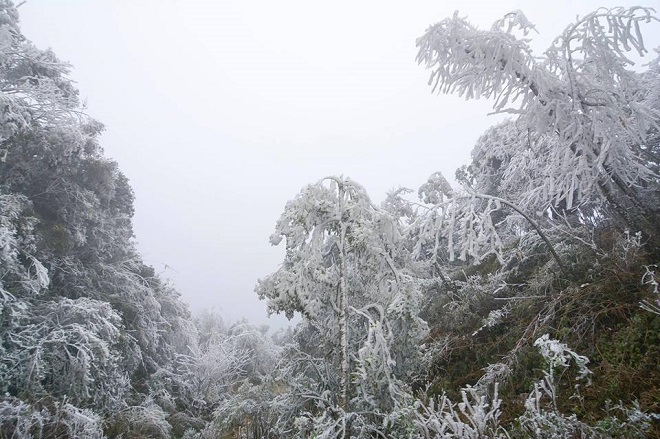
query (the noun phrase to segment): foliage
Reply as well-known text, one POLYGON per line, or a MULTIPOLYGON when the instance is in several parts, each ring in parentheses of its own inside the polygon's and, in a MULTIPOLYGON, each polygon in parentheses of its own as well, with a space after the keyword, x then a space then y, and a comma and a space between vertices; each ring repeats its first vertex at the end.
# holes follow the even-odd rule
POLYGON ((641 56, 646 53, 640 25, 657 21, 650 8, 633 7, 598 10, 581 18, 564 31, 541 57, 533 55, 527 39, 515 37, 515 29, 527 34, 534 28, 520 11, 508 14, 488 31, 479 30, 457 15, 431 26, 418 41, 418 61, 433 71, 429 82, 435 91, 456 93, 469 99, 482 96, 494 100, 495 111, 516 114, 517 119, 489 130, 474 151, 474 160, 468 173, 480 188, 501 190, 514 203, 531 212, 608 209, 623 227, 642 231, 647 239, 654 240, 656 234, 651 218, 658 214, 658 206, 645 200, 658 199, 657 157, 652 151, 659 118, 658 109, 643 91, 648 78, 630 69, 632 62, 625 53, 632 51, 641 56))
MULTIPOLYGON (((461 390, 461 403, 455 404, 444 394, 425 403, 419 399, 416 403, 416 425, 422 438, 440 437, 455 438, 500 438, 523 437, 548 438, 596 437, 601 438, 626 437, 645 437, 650 430, 653 420, 660 417, 642 411, 637 403, 630 407, 625 407, 621 404, 612 410, 608 410, 608 416, 594 425, 590 425, 582 421, 574 414, 565 414, 560 411, 557 404, 558 385, 557 380, 558 372, 565 372, 571 364, 575 365, 578 375, 576 380, 585 380, 592 372, 585 367, 589 359, 575 352, 559 341, 549 338, 549 334, 544 334, 534 342, 546 364, 542 379, 534 383, 530 392, 525 401, 525 411, 509 426, 502 425, 501 401, 498 390, 498 384, 495 383, 491 397, 470 386, 461 390)), ((580 397, 577 393, 572 396, 580 397)))
POLYGON ((90 410, 81 410, 66 402, 56 403, 45 401, 39 404, 40 407, 35 407, 15 398, 8 398, 0 401, 0 419, 2 423, 0 427, 0 437, 7 438, 25 439, 37 437, 74 437, 95 439, 104 437, 99 416, 95 414, 90 410))
POLYGON ((6 386, 3 391, 28 399, 50 396, 64 398, 77 407, 93 408, 103 414, 118 409, 122 404, 129 385, 128 378, 118 365, 120 338, 120 318, 107 303, 82 298, 76 300, 64 299, 55 303, 48 302, 32 307, 32 315, 13 331, 7 334, 5 343, 6 355, 2 360, 5 372, 0 380, 6 386))
POLYGON ((320 371, 313 377, 311 394, 316 394, 316 409, 307 416, 320 434, 329 436, 355 434, 361 437, 383 422, 407 391, 401 381, 415 360, 414 353, 406 349, 424 333, 425 323, 418 318, 419 292, 415 280, 404 267, 409 257, 401 241, 400 223, 390 213, 373 205, 362 187, 353 181, 339 177, 331 177, 307 187, 286 206, 270 242, 276 245, 286 237, 287 256, 281 269, 258 283, 257 292, 262 298, 269 298, 269 308, 276 312, 284 311, 289 317, 297 310, 308 320, 308 329, 320 336, 319 345, 313 348, 313 355, 320 352, 325 358, 327 371, 320 371))
POLYGON ((147 399, 145 379, 161 367, 167 367, 193 338, 187 307, 178 299, 178 294, 142 262, 132 240, 133 193, 126 177, 119 170, 116 163, 103 157, 98 138, 103 126, 85 115, 78 99, 78 92, 68 74, 70 68, 51 52, 38 49, 20 32, 17 10, 10 1, 2 0, 0 4, 0 209, 0 384, 2 412, 0 424, 4 436, 57 437, 101 437, 102 420, 140 405, 147 399))
POLYGON ((487 437, 496 439, 509 437, 505 430, 499 426, 500 411, 499 407, 501 403, 496 386, 493 393, 492 404, 487 396, 478 394, 476 390, 469 387, 461 391, 462 402, 455 404, 445 395, 435 399, 431 399, 428 404, 417 403, 418 409, 415 423, 420 432, 420 438, 452 437, 459 438, 478 438, 487 437))
POLYGON ((10 0, 2 0, 0 7, 0 96, 2 110, 0 114, 0 161, 4 162, 10 149, 5 142, 23 131, 39 126, 63 127, 75 125, 85 117, 80 110, 77 90, 68 76, 69 66, 59 60, 51 50, 40 50, 22 35, 18 23, 18 11, 10 0))
POLYGON ((257 283, 256 291, 273 313, 300 314, 303 321, 293 330, 278 335, 244 321, 226 324, 212 312, 193 319, 176 291, 144 264, 132 240, 133 192, 117 164, 103 156, 98 140, 102 126, 84 114, 66 66, 52 52, 37 49, 20 33, 17 10, 9 0, 0 2, 0 391, 0 437, 140 437, 389 438, 644 437, 657 435, 660 343, 657 277, 660 149, 660 57, 644 71, 632 70, 628 52, 645 55, 641 25, 658 21, 648 7, 601 9, 570 24, 541 57, 533 56, 527 36, 535 28, 520 11, 508 14, 488 31, 479 30, 457 15, 432 26, 418 41, 418 61, 432 70, 430 83, 436 91, 494 99, 495 112, 510 112, 515 118, 489 129, 477 142, 469 165, 458 171, 456 189, 439 173, 431 175, 412 201, 411 189, 393 190, 381 206, 375 206, 361 185, 345 177, 329 177, 307 186, 285 206, 270 242, 287 246, 282 267, 257 283))
POLYGON ((118 412, 111 418, 108 434, 113 437, 142 438, 164 439, 169 438, 172 427, 167 421, 167 416, 164 410, 148 397, 143 403, 137 406, 128 407, 118 412))
MULTIPOLYGON (((386 314, 406 316, 411 302, 405 299, 411 294, 410 287, 398 270, 396 260, 401 257, 397 248, 397 226, 387 214, 374 207, 360 186, 349 180, 330 178, 329 188, 321 182, 307 187, 296 199, 288 204, 271 241, 277 243, 280 235, 287 238, 287 260, 279 272, 261 282, 257 290, 260 295, 270 299, 269 306, 277 311, 285 310, 289 316, 294 311, 301 311, 314 327, 324 328, 328 333, 321 335, 324 344, 338 355, 332 363, 339 382, 335 392, 339 393, 339 401, 329 404, 345 411, 355 395, 350 370, 354 369, 350 353, 358 351, 362 354, 362 368, 368 355, 388 355, 387 346, 376 339, 376 328, 384 329, 386 314), (366 324, 370 329, 366 340, 360 327, 366 324), (373 351, 372 343, 378 344, 373 351)), ((385 360, 384 366, 389 367, 392 360, 385 360)))

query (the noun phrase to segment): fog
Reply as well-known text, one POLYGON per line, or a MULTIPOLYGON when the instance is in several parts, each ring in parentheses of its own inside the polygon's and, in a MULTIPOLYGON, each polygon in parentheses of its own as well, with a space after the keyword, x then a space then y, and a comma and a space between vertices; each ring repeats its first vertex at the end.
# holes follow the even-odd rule
POLYGON ((253 290, 257 279, 276 270, 284 255, 283 247, 271 247, 267 240, 284 206, 303 186, 327 175, 344 174, 365 186, 376 203, 382 200, 387 190, 403 185, 415 189, 435 170, 451 177, 458 166, 468 163, 471 146, 485 129, 503 117, 488 115, 492 103, 432 94, 427 84, 428 73, 415 63, 415 40, 429 25, 458 11, 483 29, 510 10, 522 9, 540 32, 531 36, 540 52, 571 20, 600 6, 612 6, 622 2, 600 1, 474 1, 470 0, 325 2, 294 0, 269 1, 185 0, 135 1, 113 0, 30 0, 19 8, 23 32, 40 47, 51 47, 60 58, 70 62, 89 113, 107 126, 101 140, 107 156, 118 161, 136 193, 135 234, 145 260, 173 282, 193 310, 216 308, 229 322, 243 317, 277 326, 285 324, 285 318, 267 320, 265 303, 258 300, 253 290))

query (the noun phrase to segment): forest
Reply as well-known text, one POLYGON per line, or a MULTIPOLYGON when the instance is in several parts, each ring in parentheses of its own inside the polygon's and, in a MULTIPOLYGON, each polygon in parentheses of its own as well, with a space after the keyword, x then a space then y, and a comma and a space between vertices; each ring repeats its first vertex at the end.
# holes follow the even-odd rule
POLYGON ((436 172, 417 190, 397 187, 380 203, 373 202, 362 185, 345 176, 320 176, 286 203, 269 242, 287 250, 278 270, 256 281, 255 294, 267 302, 269 312, 301 317, 296 327, 274 331, 244 320, 228 325, 213 311, 193 316, 178 292, 143 261, 133 238, 134 193, 115 161, 105 157, 98 137, 105 127, 87 115, 68 66, 51 51, 37 48, 20 30, 18 9, 11 0, 0 0, 0 438, 633 438, 660 437, 660 54, 642 38, 647 27, 660 25, 655 10, 643 7, 599 9, 570 23, 541 56, 532 55, 527 34, 535 28, 519 10, 505 15, 488 30, 478 29, 458 13, 429 27, 417 40, 417 62, 428 71, 430 92, 491 100, 494 111, 510 117, 484 132, 474 147, 471 162, 456 171, 455 183, 436 172), (631 57, 645 57, 641 68, 631 57))

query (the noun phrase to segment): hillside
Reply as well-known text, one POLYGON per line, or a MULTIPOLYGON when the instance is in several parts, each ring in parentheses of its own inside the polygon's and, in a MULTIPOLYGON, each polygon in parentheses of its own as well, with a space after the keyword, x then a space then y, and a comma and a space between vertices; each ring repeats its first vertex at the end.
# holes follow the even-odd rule
POLYGON ((660 57, 643 69, 633 69, 628 54, 648 55, 642 35, 646 25, 658 25, 654 10, 643 8, 599 10, 570 24, 541 57, 532 55, 526 36, 534 28, 520 11, 508 14, 485 32, 457 15, 431 26, 418 40, 418 62, 429 70, 432 91, 493 100, 494 111, 509 113, 511 118, 487 130, 474 146, 471 162, 457 171, 455 185, 436 172, 417 190, 393 189, 381 204, 372 201, 364 187, 347 177, 331 176, 305 186, 285 206, 269 242, 287 248, 279 269, 256 282, 255 294, 268 302, 269 312, 302 317, 297 327, 274 332, 243 320, 229 325, 211 311, 193 317, 177 291, 142 260, 133 236, 134 195, 128 180, 115 162, 105 157, 98 138, 104 126, 86 115, 68 66, 51 51, 37 48, 21 33, 17 8, 9 0, 0 0, 0 395, 0 438, 309 438, 605 438, 660 437, 660 234, 660 57))

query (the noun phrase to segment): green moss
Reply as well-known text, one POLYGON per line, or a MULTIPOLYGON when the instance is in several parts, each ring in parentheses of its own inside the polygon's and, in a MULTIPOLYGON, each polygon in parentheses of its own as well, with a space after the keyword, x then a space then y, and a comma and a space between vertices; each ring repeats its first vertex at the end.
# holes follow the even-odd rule
POLYGON ((596 345, 596 350, 598 354, 594 356, 594 372, 596 376, 590 394, 596 404, 602 403, 608 400, 628 402, 638 400, 644 410, 656 412, 660 412, 660 345, 660 316, 641 310, 624 325, 603 332, 596 345))

